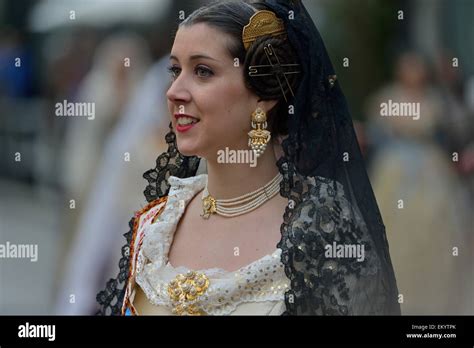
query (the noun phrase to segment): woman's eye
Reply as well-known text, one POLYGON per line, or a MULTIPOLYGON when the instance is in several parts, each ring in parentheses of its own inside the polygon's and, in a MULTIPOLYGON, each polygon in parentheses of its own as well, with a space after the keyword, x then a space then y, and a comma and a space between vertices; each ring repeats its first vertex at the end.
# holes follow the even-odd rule
MULTIPOLYGON (((195 69, 195 73, 196 73, 198 77, 204 78, 209 77, 213 75, 213 73, 210 69, 203 67, 196 67, 195 69)), ((174 80, 175 79, 177 78, 181 71, 181 68, 175 66, 171 66, 167 68, 167 70, 174 80)))
POLYGON ((167 68, 168 71, 172 77, 172 78, 176 78, 180 71, 180 68, 179 68, 175 66, 172 66, 167 68))
POLYGON ((199 77, 209 77, 213 75, 213 73, 210 69, 202 67, 197 67, 195 71, 199 77))

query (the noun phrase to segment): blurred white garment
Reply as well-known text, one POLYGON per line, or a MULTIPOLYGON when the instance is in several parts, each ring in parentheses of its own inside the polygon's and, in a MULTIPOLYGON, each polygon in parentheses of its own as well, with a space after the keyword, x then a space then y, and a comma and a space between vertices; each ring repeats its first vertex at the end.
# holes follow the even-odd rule
POLYGON ((134 93, 136 89, 143 80, 146 72, 150 65, 150 59, 147 45, 143 38, 135 34, 126 33, 112 36, 100 44, 94 57, 94 61, 91 70, 84 78, 79 87, 76 100, 70 100, 66 102, 88 103, 93 105, 95 113, 94 118, 88 119, 81 117, 71 117, 67 119, 68 126, 65 136, 62 162, 64 166, 61 179, 68 194, 75 199, 78 206, 82 206, 89 193, 97 174, 105 141, 122 117, 126 103, 134 93))
POLYGON ((101 290, 108 279, 116 276, 117 265, 120 258, 120 247, 127 242, 123 236, 128 230, 128 223, 135 209, 146 204, 143 192, 147 182, 141 177, 145 171, 153 167, 157 156, 165 150, 164 135, 168 130, 169 119, 165 94, 169 84, 168 79, 163 78, 168 62, 168 58, 163 58, 149 69, 144 80, 126 107, 120 122, 107 140, 100 162, 101 166, 86 204, 72 248, 69 253, 63 280, 57 299, 56 314, 93 314, 96 308, 96 294, 101 290), (75 303, 70 303, 71 295, 74 295, 75 303), (125 158, 129 155, 129 163, 125 158))

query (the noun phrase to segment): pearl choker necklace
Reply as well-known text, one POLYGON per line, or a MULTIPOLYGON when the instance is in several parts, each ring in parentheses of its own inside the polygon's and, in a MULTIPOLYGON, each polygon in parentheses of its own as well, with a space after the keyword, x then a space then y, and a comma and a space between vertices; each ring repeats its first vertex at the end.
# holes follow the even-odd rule
POLYGON ((202 195, 203 214, 200 215, 205 219, 209 219, 210 215, 215 213, 225 217, 235 217, 249 212, 257 208, 275 196, 279 191, 279 185, 283 178, 279 172, 272 180, 262 187, 254 191, 232 199, 216 199, 210 195, 207 188, 207 183, 202 195))

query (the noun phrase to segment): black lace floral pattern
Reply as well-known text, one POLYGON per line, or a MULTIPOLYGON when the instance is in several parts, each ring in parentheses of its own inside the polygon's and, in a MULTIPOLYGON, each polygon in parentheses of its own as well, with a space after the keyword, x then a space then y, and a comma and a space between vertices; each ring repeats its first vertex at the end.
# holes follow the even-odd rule
POLYGON ((96 299, 100 307, 96 315, 120 315, 124 298, 127 280, 128 280, 130 256, 130 247, 132 239, 133 230, 135 223, 135 218, 132 218, 129 222, 129 226, 130 230, 124 236, 127 242, 122 248, 121 252, 122 256, 119 262, 119 273, 117 278, 109 280, 106 285, 106 288, 97 294, 96 299))
POLYGON ((148 202, 149 202, 167 195, 170 187, 167 180, 171 176, 183 178, 191 176, 195 174, 199 165, 200 158, 194 156, 192 157, 183 156, 177 149, 176 142, 176 135, 171 129, 171 122, 170 124, 170 130, 165 138, 168 145, 168 151, 159 156, 156 161, 156 167, 145 172, 143 176, 149 183, 145 189, 144 194, 148 202))
POLYGON ((285 293, 286 315, 329 315, 392 314, 394 299, 390 301, 384 294, 388 294, 385 284, 386 280, 381 265, 379 257, 375 251, 374 246, 363 220, 346 199, 342 185, 330 179, 321 177, 309 178, 294 174, 292 178, 293 188, 289 190, 288 163, 280 162, 282 173, 285 178, 281 194, 290 200, 284 215, 284 222, 281 227, 282 238, 277 247, 282 249, 281 259, 285 267, 285 272, 291 283, 291 288, 285 293), (325 246, 335 244, 341 246, 364 247, 364 259, 359 261, 356 257, 327 257, 325 246))

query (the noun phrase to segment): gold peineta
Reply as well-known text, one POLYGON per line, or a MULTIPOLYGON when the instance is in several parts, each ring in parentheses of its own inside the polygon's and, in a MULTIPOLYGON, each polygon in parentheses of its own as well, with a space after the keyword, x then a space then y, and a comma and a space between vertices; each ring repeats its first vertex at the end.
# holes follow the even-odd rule
POLYGON ((286 34, 286 32, 283 21, 276 17, 275 13, 267 10, 260 10, 255 13, 250 19, 249 23, 243 28, 242 36, 242 40, 246 51, 254 41, 259 37, 266 35, 277 36, 281 35, 286 34))

